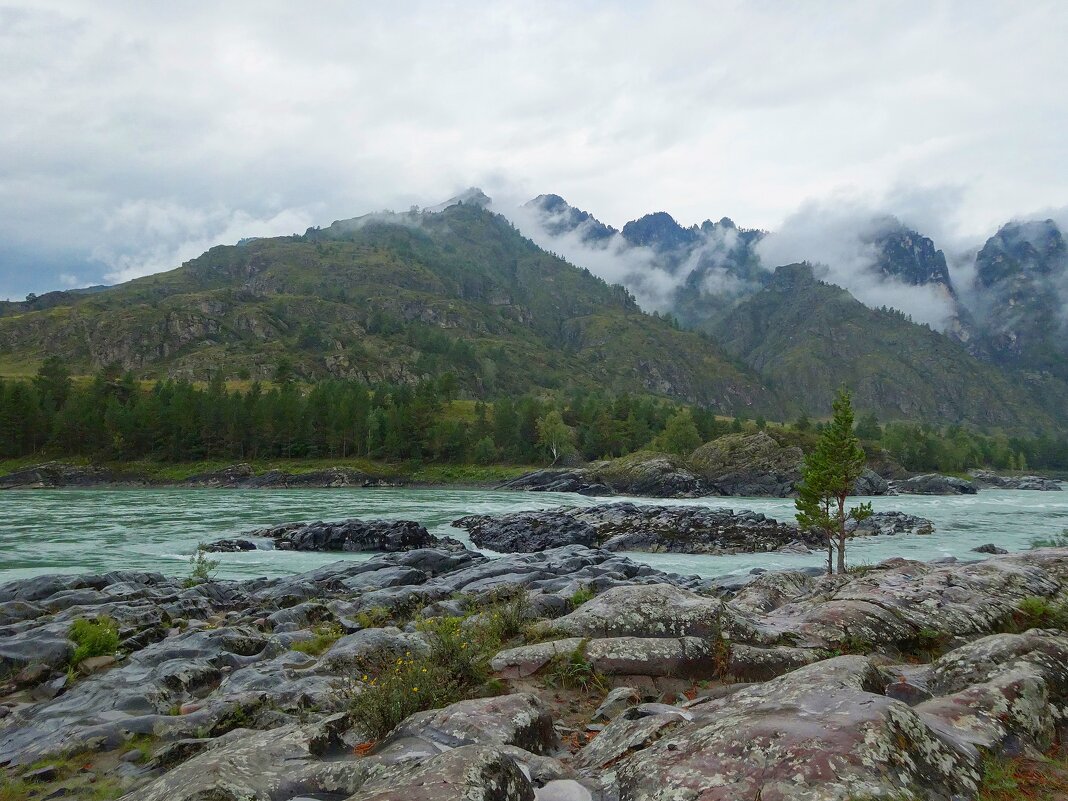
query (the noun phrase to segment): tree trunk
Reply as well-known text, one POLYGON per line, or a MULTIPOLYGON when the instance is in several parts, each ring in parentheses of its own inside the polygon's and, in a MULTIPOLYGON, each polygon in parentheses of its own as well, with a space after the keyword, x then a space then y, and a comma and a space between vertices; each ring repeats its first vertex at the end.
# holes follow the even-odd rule
POLYGON ((837 537, 838 559, 837 572, 840 574, 846 574, 846 568, 845 554, 846 548, 846 533, 845 496, 839 496, 837 500, 838 501, 837 528, 837 537))
POLYGON ((832 533, 828 530, 826 533, 827 545, 827 575, 833 575, 833 565, 834 541, 832 533))

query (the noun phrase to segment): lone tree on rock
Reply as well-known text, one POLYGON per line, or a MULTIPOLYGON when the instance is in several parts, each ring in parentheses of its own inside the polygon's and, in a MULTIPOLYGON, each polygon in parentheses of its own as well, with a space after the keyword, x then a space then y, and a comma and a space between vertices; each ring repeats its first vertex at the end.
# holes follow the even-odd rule
POLYGON ((837 549, 837 571, 840 575, 846 571, 845 557, 848 535, 846 527, 849 520, 860 522, 872 514, 871 504, 867 503, 847 509, 846 500, 865 467, 865 453, 854 431, 854 416, 849 393, 842 388, 833 403, 833 417, 823 430, 816 448, 806 456, 802 470, 802 479, 795 503, 799 527, 803 530, 821 532, 826 540, 828 554, 827 573, 833 573, 834 554, 837 549))

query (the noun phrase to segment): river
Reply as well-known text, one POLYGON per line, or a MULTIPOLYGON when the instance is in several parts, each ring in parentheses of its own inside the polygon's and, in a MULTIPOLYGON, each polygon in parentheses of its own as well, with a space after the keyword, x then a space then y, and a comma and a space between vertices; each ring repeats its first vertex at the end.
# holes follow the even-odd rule
MULTIPOLYGON (((0 492, 0 582, 43 573, 140 569, 180 575, 189 573, 188 559, 199 543, 233 535, 252 528, 294 520, 333 520, 351 517, 409 519, 420 521, 435 535, 451 535, 467 542, 466 535, 448 524, 466 513, 493 513, 607 502, 572 494, 528 493, 466 489, 338 489, 308 490, 83 489, 0 492)), ((849 559, 852 564, 874 563, 893 556, 925 560, 946 556, 975 558, 972 547, 990 542, 1012 551, 1026 550, 1034 539, 1053 536, 1068 528, 1068 492, 985 490, 974 496, 897 496, 872 499, 875 510, 897 510, 926 517, 936 525, 934 535, 861 538, 850 543, 849 559)), ((823 556, 768 553, 716 556, 634 553, 631 557, 665 570, 708 577, 749 572, 754 567, 773 569, 822 564, 823 556)), ((273 576, 303 571, 339 559, 367 559, 367 554, 307 553, 275 551, 217 554, 220 578, 273 576)), ((629 499, 639 503, 697 504, 758 511, 782 520, 792 520, 793 504, 790 499, 710 498, 672 501, 629 499)))

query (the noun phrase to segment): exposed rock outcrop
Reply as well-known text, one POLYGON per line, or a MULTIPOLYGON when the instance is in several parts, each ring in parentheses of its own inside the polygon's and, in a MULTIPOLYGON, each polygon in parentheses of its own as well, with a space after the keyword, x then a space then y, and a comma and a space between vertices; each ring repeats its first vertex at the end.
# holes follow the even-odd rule
POLYGON ((944 495, 975 494, 979 490, 974 483, 957 477, 938 474, 925 474, 892 482, 891 486, 894 491, 904 494, 944 495))
POLYGON ((215 552, 227 552, 257 549, 257 538, 265 546, 281 550, 312 551, 392 552, 439 547, 464 547, 461 543, 451 538, 438 538, 432 535, 420 524, 414 521, 396 520, 371 520, 350 519, 337 522, 289 523, 246 532, 234 539, 219 540, 206 546, 204 550, 215 552))
POLYGON ((905 534, 928 535, 934 533, 934 525, 930 520, 901 512, 891 511, 889 512, 877 512, 858 523, 851 521, 847 521, 847 528, 853 536, 863 536, 905 534))
POLYGON ((758 496, 789 497, 801 475, 800 470, 803 459, 801 449, 794 447, 784 447, 764 432, 753 434, 733 434, 721 437, 698 448, 689 459, 696 473, 709 484, 715 494, 730 496, 758 496))
MULTIPOLYGON (((454 521, 453 525, 466 529, 476 545, 503 552, 537 551, 569 544, 596 545, 612 551, 696 553, 726 553, 770 551, 807 536, 800 533, 794 525, 777 521, 762 514, 744 510, 736 513, 729 509, 712 509, 700 506, 660 506, 620 502, 586 507, 569 507, 556 510, 521 512, 492 516, 488 515, 470 516, 454 521)), ((820 545, 816 539, 809 538, 812 545, 820 545)))
POLYGON ((1029 490, 1036 491, 1062 491, 1061 482, 1051 479, 1035 475, 1003 476, 988 470, 972 470, 970 474, 975 484, 981 487, 1004 489, 1029 490))
MULTIPOLYGON (((15 775, 66 754, 135 754, 100 768, 125 789, 124 801, 268 799, 334 801, 508 801, 681 798, 846 801, 860 797, 975 798, 984 754, 1048 749, 1062 731, 1068 700, 1068 636, 1058 626, 1068 588, 1068 548, 1043 549, 976 562, 934 565, 894 558, 855 575, 818 577, 796 572, 762 574, 728 600, 714 596, 707 581, 667 574, 603 550, 571 546, 492 560, 472 551, 420 549, 337 563, 291 577, 193 585, 153 573, 33 577, 0 586, 0 653, 6 661, 0 763, 15 775), (382 609, 434 618, 491 603, 518 585, 527 589, 531 613, 542 618, 535 638, 515 634, 491 660, 500 693, 412 714, 376 743, 367 743, 348 699, 366 690, 358 668, 373 659, 423 658, 431 647, 425 625, 379 625, 382 609), (72 680, 65 675, 71 621, 103 614, 114 620, 122 640, 119 653, 72 680), (556 719, 589 702, 579 721, 597 718, 595 739, 556 719), (573 687, 563 699, 560 685, 570 670, 588 678, 586 699, 573 687), (329 623, 336 639, 324 649, 299 648, 329 623), (42 661, 46 642, 58 646, 54 659, 42 661), (1041 612, 1043 628, 1022 629, 1041 612), (580 587, 593 599, 573 601, 580 587)), ((48 783, 57 770, 35 774, 48 783)), ((455 617, 459 632, 471 624, 455 617)))

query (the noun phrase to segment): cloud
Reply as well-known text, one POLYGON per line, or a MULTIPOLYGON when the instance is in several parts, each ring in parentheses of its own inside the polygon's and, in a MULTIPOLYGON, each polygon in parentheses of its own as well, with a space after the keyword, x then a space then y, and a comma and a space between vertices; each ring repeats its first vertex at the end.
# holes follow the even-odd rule
MULTIPOLYGON (((1061 52, 1068 7, 1058 3, 920 2, 843 3, 818 12, 784 3, 501 3, 484 6, 417 2, 397 6, 324 0, 313 13, 292 4, 243 0, 220 4, 101 4, 80 0, 15 0, 0 11, 0 253, 19 251, 42 268, 29 272, 0 261, 0 295, 52 289, 66 272, 91 280, 172 266, 195 244, 232 236, 243 219, 256 227, 286 213, 322 224, 385 207, 401 209, 447 197, 458 187, 480 185, 495 197, 505 189, 523 197, 553 190, 617 225, 659 207, 686 221, 728 215, 749 226, 775 230, 807 198, 827 198, 843 186, 883 195, 893 187, 932 184, 963 187, 959 229, 976 237, 1024 209, 1068 203, 1068 110, 1048 88, 1066 83, 1068 64, 1061 52), (175 231, 160 223, 142 229, 158 241, 133 241, 136 226, 108 225, 138 204, 176 211, 175 231)), ((663 277, 652 274, 649 295, 660 293, 663 277)))
MULTIPOLYGON (((889 199, 877 204, 855 196, 841 195, 830 201, 809 201, 785 220, 780 228, 766 236, 757 244, 757 252, 763 265, 769 269, 785 264, 807 261, 816 266, 818 277, 849 290, 860 301, 873 308, 887 306, 907 313, 915 320, 944 331, 953 321, 958 311, 954 300, 943 288, 932 285, 916 286, 884 275, 876 267, 879 256, 877 238, 900 227, 904 221, 888 213, 889 199)), ((920 227, 920 233, 925 235, 924 224, 932 221, 924 214, 917 216, 914 209, 905 209, 904 217, 920 227)))
POLYGON ((245 237, 276 236, 303 232, 311 225, 312 217, 302 210, 285 209, 269 217, 256 217, 246 212, 218 206, 205 209, 187 207, 174 202, 138 200, 123 204, 105 219, 103 230, 110 245, 95 248, 91 257, 106 266, 105 281, 116 283, 174 268, 217 244, 233 244, 245 237))

